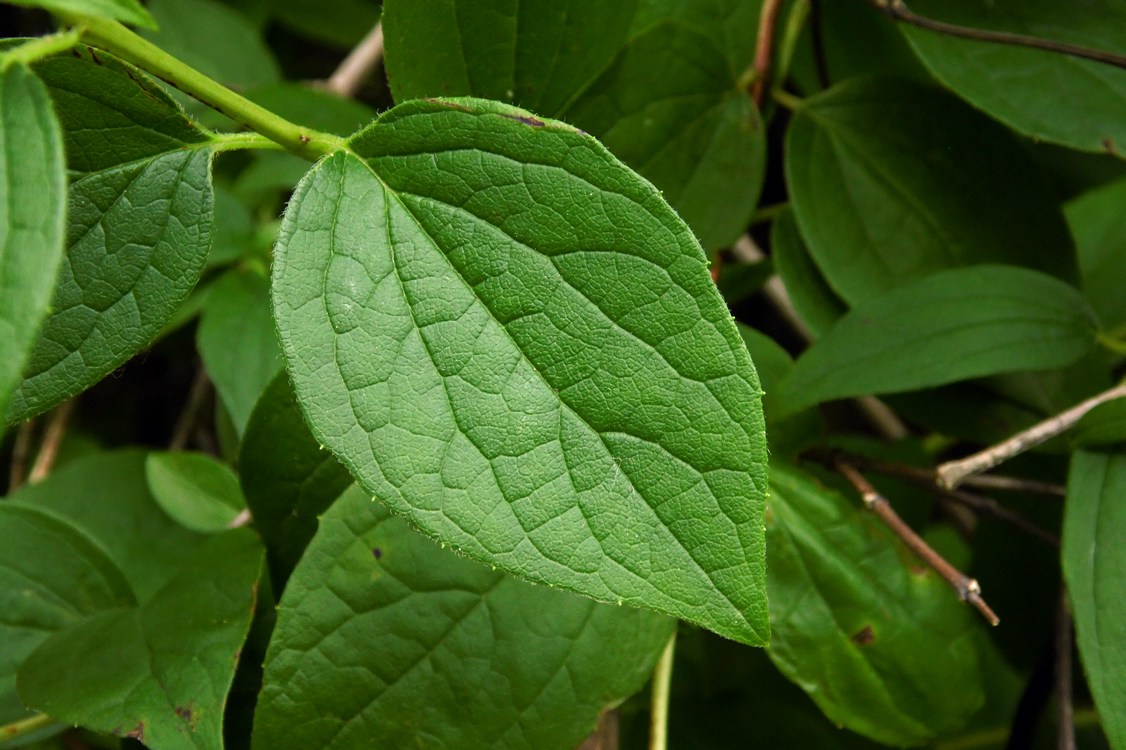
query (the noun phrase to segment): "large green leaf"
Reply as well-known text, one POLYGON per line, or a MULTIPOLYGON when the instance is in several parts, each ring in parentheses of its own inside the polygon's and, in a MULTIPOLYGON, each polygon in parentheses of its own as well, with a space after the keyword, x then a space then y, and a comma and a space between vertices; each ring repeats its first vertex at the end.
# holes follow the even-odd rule
POLYGON ((156 24, 151 15, 137 0, 11 0, 12 4, 43 8, 49 11, 108 18, 150 29, 156 28, 156 24))
POLYGON ((790 411, 823 401, 861 395, 909 391, 997 373, 1060 368, 1079 360, 1094 347, 1096 325, 1089 306, 1072 286, 1038 272, 1009 266, 979 266, 947 271, 891 291, 851 310, 804 354, 782 386, 784 410, 790 411))
MULTIPOLYGON (((1013 45, 982 43, 907 27, 905 34, 926 65, 944 83, 979 108, 1032 138, 1090 151, 1106 151, 1120 155, 1126 139, 1126 70, 1049 51, 1034 50, 1013 45)), ((911 9, 922 15, 969 27, 1018 33, 1120 54, 1126 53, 1126 5, 1120 0, 1092 0, 1080 6, 1048 0, 912 0, 911 9)))
POLYGON ((37 507, 5 502, 0 507, 0 577, 0 687, 0 726, 21 719, 27 711, 15 693, 16 670, 28 655, 51 634, 99 610, 129 606, 135 601, 129 586, 119 569, 100 547, 82 532, 55 515, 37 507))
POLYGON ((983 701, 973 616, 942 579, 897 542, 875 517, 849 504, 839 495, 792 469, 772 464, 767 519, 772 636, 768 652, 782 673, 801 686, 832 721, 890 745, 919 744, 964 725, 983 701))
POLYGON ((287 375, 281 372, 265 390, 252 413, 243 437, 239 458, 240 481, 256 527, 266 544, 276 591, 280 591, 317 528, 317 519, 353 481, 347 470, 315 440, 306 425, 287 375))
POLYGON ((6 414, 12 393, 20 383, 24 367, 31 353, 37 331, 48 311, 57 271, 63 255, 64 245, 66 180, 62 137, 45 86, 22 64, 0 68, 0 203, 4 208, 0 215, 0 417, 6 414))
POLYGON ((278 623, 267 658, 263 689, 255 718, 254 747, 272 750, 315 748, 333 750, 360 747, 515 748, 572 750, 593 727, 599 712, 640 689, 675 622, 642 610, 600 604, 560 591, 533 586, 460 557, 419 536, 357 488, 344 494, 323 517, 320 529, 290 581, 279 607, 278 623))
POLYGON ((134 608, 100 611, 50 636, 28 658, 18 671, 17 686, 21 698, 30 706, 53 717, 104 732, 136 738, 156 750, 221 750, 223 709, 255 604, 255 590, 261 567, 261 547, 251 530, 237 529, 210 538, 163 588, 134 608))
POLYGON ((428 533, 474 557, 519 575, 604 600, 654 608, 754 645, 766 640, 761 509, 766 459, 758 379, 691 234, 653 189, 582 132, 504 105, 468 100, 410 102, 395 108, 351 141, 353 153, 337 153, 318 164, 300 184, 286 212, 274 267, 274 308, 287 366, 315 437, 333 451, 372 494, 428 533))
POLYGON ((397 100, 426 96, 470 95, 512 102, 549 116, 563 118, 601 139, 613 153, 654 183, 689 224, 709 252, 733 241, 746 225, 758 197, 765 168, 764 127, 746 91, 744 75, 753 54, 759 4, 727 0, 662 0, 562 3, 545 0, 461 0, 443 6, 396 0, 386 3, 388 75, 397 100))
POLYGON ((1126 548, 1122 543, 1126 530, 1126 504, 1122 502, 1126 489, 1126 455, 1078 451, 1073 455, 1069 477, 1062 538, 1062 563, 1075 622, 1077 642, 1089 685, 1111 746, 1117 749, 1126 748, 1126 548))
POLYGON ((832 288, 852 305, 942 269, 984 263, 1024 265, 1069 279, 1075 276, 1074 248, 1058 205, 1045 179, 1011 133, 939 89, 906 80, 873 78, 850 80, 806 101, 794 116, 786 139, 785 170, 797 219, 811 254, 832 288))
POLYGON ((211 288, 204 303, 200 325, 197 332, 197 344, 202 360, 239 434, 243 432, 256 402, 265 388, 283 367, 274 324, 270 314, 269 287, 266 277, 253 270, 235 270, 228 273, 211 288))
POLYGON ((1065 206, 1065 214, 1075 239, 1084 295, 1098 314, 1101 322, 1108 328, 1120 327, 1126 330, 1126 294, 1122 293, 1126 285, 1126 213, 1121 208, 1126 205, 1126 180, 1118 180, 1086 193, 1071 201, 1065 206))

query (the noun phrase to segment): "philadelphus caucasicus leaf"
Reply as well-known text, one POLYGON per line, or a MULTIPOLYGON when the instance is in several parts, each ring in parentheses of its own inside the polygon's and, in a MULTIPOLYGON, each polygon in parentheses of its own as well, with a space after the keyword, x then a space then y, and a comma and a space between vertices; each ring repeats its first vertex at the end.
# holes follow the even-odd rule
POLYGON ((767 638, 764 566, 763 500, 766 484, 766 451, 759 382, 744 345, 710 277, 701 247, 656 190, 584 132, 506 105, 471 99, 410 101, 391 110, 313 168, 298 186, 283 221, 274 264, 273 305, 288 371, 314 435, 342 461, 367 491, 423 532, 471 557, 522 577, 606 601, 644 607, 689 620, 737 641, 761 645, 767 638))

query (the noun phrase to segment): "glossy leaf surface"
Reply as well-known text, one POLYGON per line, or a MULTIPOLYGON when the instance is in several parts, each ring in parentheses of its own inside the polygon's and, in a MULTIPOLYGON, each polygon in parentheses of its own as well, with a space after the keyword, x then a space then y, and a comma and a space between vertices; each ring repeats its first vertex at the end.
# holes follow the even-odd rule
POLYGON ((1090 309, 1077 290, 1056 279, 1031 270, 1002 266, 984 266, 944 271, 856 306, 802 356, 783 386, 786 411, 828 400, 861 395, 909 391, 997 373, 1060 368, 1077 361, 1094 346, 1096 325, 1090 309))
POLYGON ((919 744, 965 724, 983 701, 972 615, 943 580, 897 542, 875 517, 846 502, 844 498, 793 469, 772 464, 767 520, 772 637, 768 652, 780 671, 803 688, 831 720, 886 744, 902 746, 919 744))
POLYGON ((166 513, 186 528, 203 533, 212 533, 226 529, 245 507, 238 479, 230 468, 207 454, 184 452, 151 453, 146 460, 146 476, 149 488, 155 500, 166 513))
POLYGON ((318 518, 353 481, 348 471, 309 432, 287 375, 281 372, 263 393, 251 416, 242 440, 239 462, 241 484, 257 530, 266 544, 276 588, 287 578, 316 531, 318 518))
POLYGON ((1121 543, 1126 531, 1126 505, 1122 501, 1126 488, 1126 455, 1078 451, 1072 458, 1065 509, 1061 557, 1075 624, 1077 642, 1089 685, 1111 747, 1126 748, 1126 596, 1123 591, 1126 580, 1126 547, 1121 543))
POLYGON ((134 608, 102 611, 46 639, 20 668, 16 685, 22 701, 54 717, 101 731, 136 738, 150 747, 164 749, 221 750, 223 707, 255 604, 255 588, 261 566, 261 547, 251 530, 241 529, 220 534, 207 541, 163 588, 134 608))
POLYGON ((793 118, 786 137, 785 169, 796 217, 812 256, 832 288, 852 305, 945 268, 987 263, 1023 265, 1071 280, 1075 275, 1073 246, 1058 204, 1048 184, 1012 134, 939 89, 897 78, 852 79, 806 101, 793 118))
POLYGON ((20 382, 41 324, 48 312, 58 267, 63 256, 66 200, 66 179, 62 137, 45 86, 23 65, 11 65, 0 70, 0 206, 4 207, 0 215, 0 417, 6 414, 12 393, 20 382))
POLYGON ((425 532, 473 557, 533 580, 682 617, 744 643, 759 644, 766 638, 761 515, 765 450, 758 379, 691 234, 654 191, 581 131, 502 105, 474 100, 416 101, 395 108, 351 141, 355 154, 337 153, 318 164, 298 187, 283 224, 274 267, 274 310, 290 375, 315 437, 333 451, 370 492, 425 532))
POLYGON ((599 711, 640 689, 676 623, 651 612, 601 604, 564 592, 528 584, 438 548, 356 488, 345 493, 322 518, 320 530, 291 579, 280 604, 277 627, 268 657, 254 735, 254 747, 282 750, 312 747, 334 750, 364 746, 450 748, 486 747, 572 750, 593 727, 599 711))
MULTIPOLYGON (((1090 151, 1103 151, 1120 154, 1126 142, 1126 70, 1049 51, 1033 50, 1012 45, 980 43, 914 29, 903 31, 928 68, 946 85, 984 111, 1030 137, 1090 151)), ((997 0, 985 4, 976 0, 916 0, 910 7, 919 14, 963 26, 1022 34, 1114 53, 1126 54, 1126 5, 1116 0, 1095 0, 1078 7, 1046 0, 997 0)))

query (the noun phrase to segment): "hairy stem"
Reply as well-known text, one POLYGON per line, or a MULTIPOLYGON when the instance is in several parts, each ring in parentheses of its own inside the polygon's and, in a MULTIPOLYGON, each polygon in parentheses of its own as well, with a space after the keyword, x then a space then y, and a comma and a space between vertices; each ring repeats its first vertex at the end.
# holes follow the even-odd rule
POLYGON ((81 16, 77 14, 58 12, 59 16, 67 21, 84 27, 83 40, 101 48, 147 71, 234 120, 279 144, 287 150, 314 161, 327 154, 347 148, 343 138, 297 125, 254 103, 189 66, 115 21, 81 16))

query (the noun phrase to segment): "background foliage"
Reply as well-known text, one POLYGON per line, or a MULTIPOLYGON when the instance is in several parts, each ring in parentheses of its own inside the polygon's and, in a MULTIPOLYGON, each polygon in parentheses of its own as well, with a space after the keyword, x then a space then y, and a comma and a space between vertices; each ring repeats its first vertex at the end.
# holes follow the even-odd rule
POLYGON ((303 748, 307 747, 552 748, 597 747, 664 747, 651 717, 674 748, 931 746, 937 748, 1126 747, 1125 400, 1107 401, 1063 434, 1004 465, 1005 487, 942 489, 933 468, 1001 440, 1116 384, 1126 355, 1125 2, 914 0, 908 12, 957 27, 1025 35, 1120 56, 1111 64, 1020 44, 985 42, 893 20, 898 3, 735 0, 383 0, 26 0, 0 8, 0 255, 0 747, 303 748), (862 472, 933 550, 979 583, 1003 623, 991 629, 910 541, 864 508, 862 472), (378 22, 386 44, 382 65, 340 95, 322 83, 378 22))

